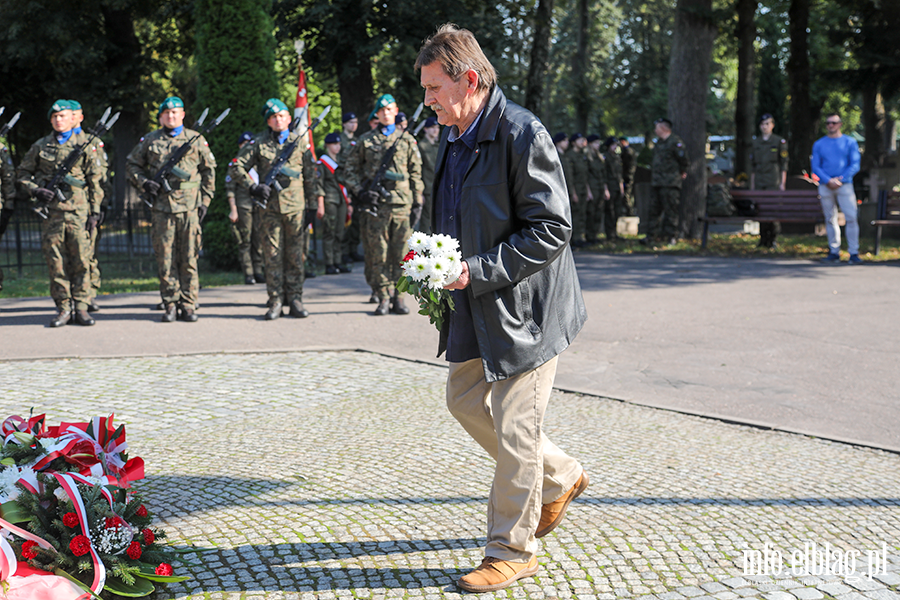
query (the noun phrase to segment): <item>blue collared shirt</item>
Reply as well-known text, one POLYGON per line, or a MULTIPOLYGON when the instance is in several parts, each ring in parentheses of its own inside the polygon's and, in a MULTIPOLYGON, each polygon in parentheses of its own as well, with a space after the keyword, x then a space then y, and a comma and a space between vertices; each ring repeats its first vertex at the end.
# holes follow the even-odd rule
MULTIPOLYGON (((449 133, 445 160, 435 198, 437 232, 460 240, 460 205, 463 180, 476 151, 478 126, 480 122, 481 113, 470 126, 460 137, 457 126, 453 126, 449 133)), ((455 311, 451 312, 449 322, 449 334, 446 352, 446 359, 451 362, 462 362, 480 357, 472 314, 468 289, 451 291, 455 306, 455 311)))

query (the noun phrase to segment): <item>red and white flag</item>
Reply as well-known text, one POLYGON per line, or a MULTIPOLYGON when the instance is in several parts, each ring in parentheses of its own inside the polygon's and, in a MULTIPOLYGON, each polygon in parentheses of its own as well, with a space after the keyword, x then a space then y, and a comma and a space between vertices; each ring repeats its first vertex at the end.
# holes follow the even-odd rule
MULTIPOLYGON (((299 71, 298 86, 298 90, 295 103, 294 118, 298 118, 305 110, 306 116, 304 126, 308 127, 312 122, 309 112, 307 92, 306 76, 302 64, 301 56, 298 51, 298 67, 299 71)), ((314 160, 316 159, 315 152, 315 146, 313 136, 311 129, 308 133, 310 150, 314 160)))

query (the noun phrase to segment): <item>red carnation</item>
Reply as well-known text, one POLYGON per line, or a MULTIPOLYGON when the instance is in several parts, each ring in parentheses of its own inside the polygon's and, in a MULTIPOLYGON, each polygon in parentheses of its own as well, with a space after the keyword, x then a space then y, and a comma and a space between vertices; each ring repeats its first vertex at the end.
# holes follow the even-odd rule
POLYGON ((140 517, 146 517, 148 514, 148 512, 144 505, 142 505, 136 510, 136 515, 140 517))
POLYGON ((78 535, 73 538, 69 544, 69 548, 75 556, 83 556, 89 552, 91 547, 89 539, 83 535, 78 535))
POLYGON ((66 527, 73 528, 79 524, 79 520, 77 516, 74 512, 69 512, 64 514, 63 519, 63 523, 66 527))
POLYGON ((128 548, 126 552, 129 558, 133 560, 139 559, 142 553, 139 541, 132 541, 128 548))
POLYGON ((23 558, 28 559, 32 559, 37 557, 37 551, 34 549, 39 546, 36 542, 32 541, 26 541, 22 544, 21 551, 23 558))
POLYGON ((118 529, 124 525, 124 521, 118 516, 111 517, 105 517, 105 529, 118 529))
POLYGON ((414 251, 411 251, 404 257, 402 262, 406 262, 414 258, 415 258, 416 255, 414 251))
POLYGON ((143 536, 145 544, 148 546, 154 543, 155 539, 155 536, 152 530, 148 528, 144 528, 141 532, 143 536))
POLYGON ((172 565, 167 563, 161 563, 155 570, 155 574, 163 576, 172 576, 174 572, 172 565))

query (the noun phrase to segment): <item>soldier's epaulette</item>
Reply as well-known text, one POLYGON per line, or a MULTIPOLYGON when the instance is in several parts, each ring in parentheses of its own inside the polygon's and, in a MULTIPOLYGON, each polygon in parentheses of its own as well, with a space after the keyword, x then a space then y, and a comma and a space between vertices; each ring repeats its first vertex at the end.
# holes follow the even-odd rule
POLYGON ((787 144, 786 139, 782 138, 780 142, 782 144, 787 144))

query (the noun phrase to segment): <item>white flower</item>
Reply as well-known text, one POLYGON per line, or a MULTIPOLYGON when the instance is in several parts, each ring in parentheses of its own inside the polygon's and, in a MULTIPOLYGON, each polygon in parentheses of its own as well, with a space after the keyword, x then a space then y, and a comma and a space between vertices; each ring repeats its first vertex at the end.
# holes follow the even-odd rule
POLYGON ((431 250, 434 255, 444 255, 459 249, 459 242, 455 239, 449 236, 442 234, 436 234, 431 237, 431 250))
POLYGON ((436 290, 443 287, 445 279, 450 272, 451 265, 446 256, 438 255, 430 260, 430 267, 431 271, 428 277, 428 286, 436 290))
POLYGON ((54 445, 59 442, 59 438, 46 437, 48 438, 39 438, 38 441, 43 449, 46 451, 54 445))
POLYGON ((430 241, 429 236, 421 232, 414 232, 409 238, 407 243, 408 249, 418 254, 423 254, 429 247, 429 243, 430 241))
POLYGON ((54 490, 54 494, 60 501, 64 502, 70 499, 69 498, 68 495, 64 488, 59 487, 54 490))
POLYGON ((416 257, 404 263, 403 268, 405 274, 415 281, 422 281, 428 278, 431 273, 431 267, 430 262, 425 256, 417 255, 416 257))
POLYGON ((447 272, 443 281, 443 285, 448 285, 456 281, 462 273, 462 262, 458 253, 452 253, 444 257, 445 260, 449 265, 447 272))
POLYGON ((0 504, 14 499, 19 495, 19 490, 15 485, 21 476, 17 467, 7 467, 0 470, 0 504))

